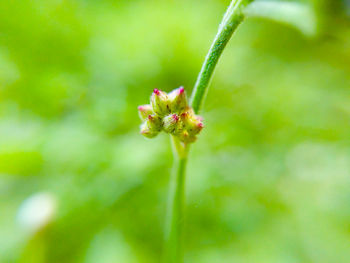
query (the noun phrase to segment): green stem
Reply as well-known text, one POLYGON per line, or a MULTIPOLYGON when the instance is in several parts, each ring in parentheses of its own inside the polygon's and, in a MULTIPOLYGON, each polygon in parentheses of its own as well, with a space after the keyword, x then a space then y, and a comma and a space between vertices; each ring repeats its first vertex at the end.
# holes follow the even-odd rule
POLYGON ((243 21, 244 17, 242 13, 242 8, 244 4, 252 1, 236 0, 232 0, 232 1, 226 12, 222 21, 219 27, 218 32, 214 40, 206 57, 203 65, 199 74, 193 91, 191 100, 191 104, 195 112, 198 113, 202 105, 204 99, 208 90, 208 88, 212 76, 219 59, 225 47, 233 34, 241 22, 243 21))
MULTIPOLYGON (((185 173, 187 161, 188 150, 188 145, 182 144, 176 137, 172 136, 173 145, 176 162, 176 169, 171 179, 171 183, 165 233, 165 255, 164 262, 169 263, 179 263, 183 262, 183 236, 185 187, 185 173)), ((241 11, 241 7, 246 3, 253 0, 232 0, 232 1, 225 14, 218 31, 200 72, 192 95, 191 104, 196 114, 200 109, 204 98, 207 92, 208 86, 216 65, 227 43, 238 26, 242 21, 244 17, 241 11)))
POLYGON ((187 161, 187 157, 188 147, 180 142, 176 137, 172 136, 172 139, 174 151, 174 155, 176 159, 176 165, 171 179, 168 205, 167 218, 165 233, 165 255, 164 262, 169 263, 176 263, 183 262, 183 237, 184 211, 185 187, 185 173, 187 161))

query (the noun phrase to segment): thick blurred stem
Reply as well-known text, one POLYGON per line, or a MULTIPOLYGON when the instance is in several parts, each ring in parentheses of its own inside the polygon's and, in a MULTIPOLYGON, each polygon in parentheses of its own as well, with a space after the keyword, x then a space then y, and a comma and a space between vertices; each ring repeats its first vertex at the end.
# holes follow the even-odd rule
POLYGON ((242 11, 243 5, 252 1, 242 0, 233 0, 228 8, 220 25, 216 36, 205 59, 204 63, 199 74, 193 91, 191 100, 191 104, 195 112, 198 113, 201 108, 202 104, 207 92, 209 84, 215 68, 222 53, 230 38, 244 18, 242 11))
POLYGON ((315 12, 317 16, 318 33, 322 35, 333 35, 334 31, 338 29, 339 21, 344 17, 346 8, 345 7, 345 1, 339 0, 311 0, 315 12))
POLYGON ((187 146, 182 144, 176 137, 172 136, 173 148, 174 148, 175 168, 171 178, 170 187, 168 206, 166 225, 165 234, 165 255, 164 262, 169 263, 178 263, 183 262, 183 230, 184 220, 185 186, 185 173, 187 161, 187 153, 188 149, 187 146))

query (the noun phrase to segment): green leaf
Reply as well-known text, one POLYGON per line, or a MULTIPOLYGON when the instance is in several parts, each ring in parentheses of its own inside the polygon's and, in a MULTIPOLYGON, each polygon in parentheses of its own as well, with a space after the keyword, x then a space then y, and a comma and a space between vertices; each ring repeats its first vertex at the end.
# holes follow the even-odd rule
POLYGON ((299 30, 304 34, 308 36, 312 36, 316 34, 316 17, 314 12, 311 6, 302 3, 296 2, 292 2, 274 1, 265 0, 261 1, 256 1, 248 5, 244 10, 245 15, 248 17, 261 17, 289 25, 299 30))

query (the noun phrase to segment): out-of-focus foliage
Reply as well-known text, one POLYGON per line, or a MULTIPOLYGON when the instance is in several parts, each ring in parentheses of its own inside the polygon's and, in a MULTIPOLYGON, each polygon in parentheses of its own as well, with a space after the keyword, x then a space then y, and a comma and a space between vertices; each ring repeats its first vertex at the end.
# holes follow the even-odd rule
MULTIPOLYGON (((153 87, 168 91, 183 85, 190 91, 228 2, 221 0, 131 1, 5 0, 0 2, 0 262, 66 263, 159 262, 162 247, 163 229, 169 177, 171 171, 172 157, 168 137, 163 135, 151 141, 138 135, 137 105, 146 103, 153 87), (54 221, 48 222, 42 217, 43 229, 37 233, 30 229, 31 218, 19 218, 23 201, 37 193, 55 199, 54 221)), ((305 2, 312 3, 319 19, 319 34, 313 38, 307 38, 291 27, 262 19, 248 19, 239 29, 225 51, 217 69, 202 113, 206 126, 191 152, 187 179, 186 262, 206 263, 225 262, 288 263, 294 262, 348 263, 350 256, 350 30, 344 1, 326 0, 305 2)))

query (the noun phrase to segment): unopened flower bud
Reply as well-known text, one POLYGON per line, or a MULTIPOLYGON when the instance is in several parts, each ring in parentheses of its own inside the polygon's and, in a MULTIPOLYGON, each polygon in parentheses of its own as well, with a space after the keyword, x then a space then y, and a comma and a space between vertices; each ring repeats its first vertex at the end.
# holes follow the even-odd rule
POLYGON ((147 124, 147 122, 144 122, 141 126, 140 128, 141 132, 140 130, 141 135, 142 135, 148 138, 152 138, 158 135, 159 132, 150 128, 147 124))
POLYGON ((162 127, 162 122, 161 118, 153 114, 154 115, 148 115, 146 122, 148 126, 152 129, 159 131, 161 131, 162 127))
POLYGON ((179 88, 174 90, 170 93, 169 94, 169 98, 171 107, 170 107, 172 112, 177 113, 181 112, 186 109, 186 108, 188 105, 187 100, 186 93, 183 87, 181 87, 179 88))
POLYGON ((197 135, 202 130, 204 126, 203 123, 196 118, 192 120, 187 126, 187 130, 190 134, 197 135))
POLYGON ((157 89, 154 89, 154 90, 151 97, 151 104, 154 112, 160 116, 162 117, 165 116, 170 113, 170 104, 168 96, 166 93, 157 89))
POLYGON ((181 114, 181 119, 184 125, 184 127, 188 132, 191 135, 195 135, 199 133, 203 128, 204 126, 202 120, 202 118, 193 114, 190 112, 185 112, 181 114))
POLYGON ((145 121, 148 117, 149 115, 153 114, 153 110, 151 105, 142 105, 138 107, 139 115, 141 119, 141 120, 145 121))
POLYGON ((176 114, 171 114, 163 118, 163 127, 164 131, 168 133, 172 133, 174 134, 180 131, 182 127, 182 123, 180 120, 179 116, 176 114))
POLYGON ((148 138, 152 138, 158 135, 162 127, 162 123, 160 118, 154 115, 148 115, 147 119, 141 126, 141 134, 146 137, 148 138))

